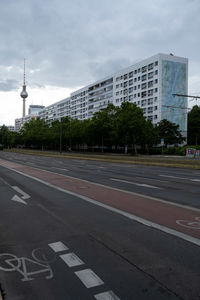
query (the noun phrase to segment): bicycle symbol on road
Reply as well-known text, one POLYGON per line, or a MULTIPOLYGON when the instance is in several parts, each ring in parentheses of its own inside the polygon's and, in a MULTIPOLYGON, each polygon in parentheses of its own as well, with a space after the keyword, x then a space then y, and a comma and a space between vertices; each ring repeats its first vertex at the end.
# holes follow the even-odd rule
POLYGON ((23 276, 22 281, 28 281, 36 279, 32 276, 43 273, 47 273, 45 277, 47 279, 52 279, 53 277, 53 272, 49 264, 51 261, 55 260, 55 256, 52 260, 47 259, 46 255, 40 250, 44 250, 39 248, 32 251, 32 258, 22 257, 17 257, 16 255, 8 253, 4 253, 0 254, 0 271, 11 272, 17 271, 18 272, 23 276), (41 258, 37 258, 39 257, 41 256, 41 258), (37 257, 36 256, 37 253, 37 257))
POLYGON ((182 220, 177 220, 176 222, 177 224, 182 226, 185 227, 192 229, 200 229, 200 217, 196 217, 195 216, 194 221, 182 220))

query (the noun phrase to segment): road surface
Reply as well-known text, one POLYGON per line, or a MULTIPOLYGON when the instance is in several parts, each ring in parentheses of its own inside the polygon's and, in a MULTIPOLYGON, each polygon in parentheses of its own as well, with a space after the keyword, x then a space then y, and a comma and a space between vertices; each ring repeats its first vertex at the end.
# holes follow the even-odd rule
POLYGON ((7 299, 119 299, 200 299, 200 171, 192 170, 141 166, 81 160, 41 157, 1 152, 0 158, 0 281, 7 295, 7 299))

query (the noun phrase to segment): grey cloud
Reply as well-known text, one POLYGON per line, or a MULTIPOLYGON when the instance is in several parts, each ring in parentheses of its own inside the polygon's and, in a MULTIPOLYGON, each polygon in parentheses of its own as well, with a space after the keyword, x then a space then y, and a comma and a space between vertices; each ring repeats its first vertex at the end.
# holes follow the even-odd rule
POLYGON ((6 79, 8 80, 0 81, 0 91, 5 91, 3 92, 18 90, 19 86, 19 82, 15 80, 11 79, 6 79))
MULTIPOLYGON (((86 0, 76 0, 72 1, 66 0, 42 0, 20 0, 16 1, 8 0, 0 2, 0 32, 1 36, 0 59, 0 65, 4 66, 13 65, 17 71, 12 75, 19 83, 23 79, 23 57, 27 58, 27 81, 32 86, 40 86, 51 85, 71 88, 88 84, 129 65, 139 60, 160 52, 168 53, 173 52, 177 55, 188 57, 195 63, 199 61, 200 44, 198 40, 200 24, 199 14, 200 8, 200 0, 148 0, 142 0, 138 1, 128 0, 121 1, 117 0, 86 0), (28 71, 37 69, 40 71, 34 72, 28 71)), ((14 85, 10 84, 11 90, 14 85)))

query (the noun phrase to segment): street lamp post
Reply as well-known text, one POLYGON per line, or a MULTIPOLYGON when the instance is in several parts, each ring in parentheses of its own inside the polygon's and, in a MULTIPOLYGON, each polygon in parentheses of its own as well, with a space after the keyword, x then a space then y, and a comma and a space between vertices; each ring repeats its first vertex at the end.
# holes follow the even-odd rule
POLYGON ((62 118, 60 118, 60 155, 62 152, 62 118))

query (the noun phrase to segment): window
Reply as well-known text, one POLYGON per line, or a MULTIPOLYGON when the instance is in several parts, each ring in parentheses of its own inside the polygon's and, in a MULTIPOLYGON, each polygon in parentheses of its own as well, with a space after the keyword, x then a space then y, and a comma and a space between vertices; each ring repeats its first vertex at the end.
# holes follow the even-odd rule
POLYGON ((116 88, 119 88, 119 84, 118 85, 117 83, 116 88))
POLYGON ((149 98, 148 101, 148 105, 152 105, 153 103, 153 98, 149 98))
POLYGON ((140 67, 138 70, 138 74, 140 71, 140 67))
POLYGON ((152 70, 154 66, 154 64, 152 63, 148 65, 148 70, 152 70))
POLYGON ((148 73, 148 79, 152 79, 153 77, 153 72, 149 72, 151 73, 148 73))
POLYGON ((138 86, 138 90, 140 87, 140 83, 138 86))
POLYGON ((143 66, 145 67, 142 67, 142 73, 146 72, 147 70, 147 66, 143 66))
POLYGON ((154 108, 154 111, 156 111, 158 107, 156 105, 154 108))
POLYGON ((155 75, 158 75, 158 70, 155 70, 155 75))
POLYGON ((131 88, 129 88, 129 93, 132 93, 133 91, 133 87, 131 88))
POLYGON ((155 79, 155 84, 159 83, 158 82, 158 79, 155 79))
POLYGON ((158 88, 155 88, 155 93, 158 92, 158 88))
POLYGON ((146 83, 143 83, 141 87, 142 89, 146 89, 146 85, 147 87, 146 83))
POLYGON ((142 76, 142 81, 145 81, 147 77, 146 74, 142 76))
POLYGON ((154 100, 154 102, 157 102, 157 97, 155 97, 154 100))
POLYGON ((125 74, 124 76, 124 80, 126 80, 128 78, 128 74, 125 74))
POLYGON ((137 86, 134 86, 134 90, 138 89, 137 88, 137 86))
POLYGON ((128 83, 128 81, 125 81, 124 83, 124 87, 127 87, 128 83))
POLYGON ((119 95, 119 91, 115 93, 117 94, 115 95, 119 95))
POLYGON ((144 106, 146 105, 146 100, 142 100, 141 105, 144 106))
POLYGON ((129 101, 132 101, 133 99, 133 95, 130 95, 129 97, 129 101))
POLYGON ((153 89, 149 90, 148 91, 148 96, 152 96, 153 94, 153 89))
POLYGON ((129 85, 132 85, 133 83, 133 79, 129 80, 129 85))
POLYGON ((134 74, 137 74, 137 70, 134 70, 134 74))
POLYGON ((133 76, 133 72, 130 72, 129 74, 129 78, 132 78, 133 76))
POLYGON ((139 82, 141 77, 139 75, 138 80, 139 82))
POLYGON ((134 78, 134 82, 137 82, 137 78, 134 78))
POLYGON ((153 87, 153 80, 151 81, 149 81, 148 84, 148 88, 153 87))
POLYGON ((142 99, 143 98, 146 97, 146 91, 143 91, 141 94, 142 99))
POLYGON ((157 115, 154 115, 154 119, 157 119, 157 115))
POLYGON ((138 93, 138 97, 140 97, 140 93, 138 93))
POLYGON ((155 66, 158 66, 158 61, 156 61, 155 64, 155 66))

